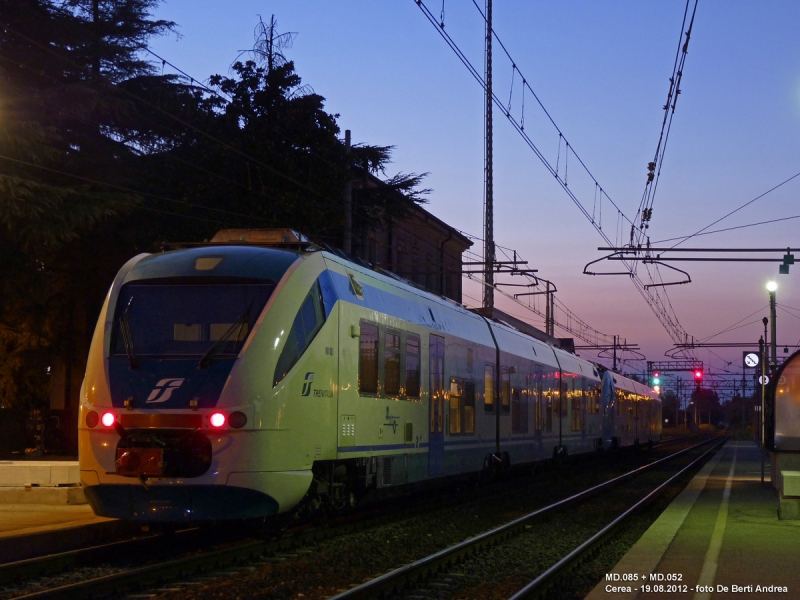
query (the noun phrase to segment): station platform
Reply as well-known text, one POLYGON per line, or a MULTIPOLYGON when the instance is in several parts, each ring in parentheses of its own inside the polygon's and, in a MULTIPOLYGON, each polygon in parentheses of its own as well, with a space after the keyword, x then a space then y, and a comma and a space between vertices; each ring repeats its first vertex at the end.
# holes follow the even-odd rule
POLYGON ((0 563, 8 563, 44 555, 72 550, 85 546, 105 543, 135 534, 140 529, 135 523, 95 516, 89 505, 0 504, 0 563))
POLYGON ((136 528, 131 524, 96 516, 86 501, 80 482, 78 461, 61 460, 49 461, 24 460, 20 461, 0 461, 0 563, 12 562, 46 554, 66 551, 90 544, 101 543, 131 534, 136 528))
POLYGON ((730 441, 708 462, 681 493, 603 580, 586 596, 587 600, 645 600, 666 598, 718 599, 800 598, 800 520, 780 520, 778 513, 780 502, 779 494, 769 482, 770 466, 766 465, 766 484, 761 484, 761 451, 754 442, 730 441))
POLYGON ((74 460, 50 461, 26 461, 0 461, 0 506, 21 504, 42 505, 76 505, 87 504, 80 482, 79 462, 74 460))

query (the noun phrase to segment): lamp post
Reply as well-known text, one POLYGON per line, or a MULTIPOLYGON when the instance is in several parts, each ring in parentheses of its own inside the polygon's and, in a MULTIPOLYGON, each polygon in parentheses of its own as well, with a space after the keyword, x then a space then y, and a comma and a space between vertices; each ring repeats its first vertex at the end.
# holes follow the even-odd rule
POLYGON ((770 310, 770 351, 769 372, 771 376, 774 372, 777 365, 776 340, 776 297, 777 283, 773 281, 769 281, 766 286, 769 294, 770 310))
POLYGON ((766 371, 767 373, 766 365, 767 347, 766 342, 768 318, 764 317, 762 321, 764 326, 764 334, 763 343, 760 343, 762 353, 761 366, 762 364, 761 389, 761 401, 758 424, 759 428, 759 447, 761 454, 761 483, 763 486, 765 479, 765 457, 764 453, 765 423, 764 415, 765 405, 766 371))

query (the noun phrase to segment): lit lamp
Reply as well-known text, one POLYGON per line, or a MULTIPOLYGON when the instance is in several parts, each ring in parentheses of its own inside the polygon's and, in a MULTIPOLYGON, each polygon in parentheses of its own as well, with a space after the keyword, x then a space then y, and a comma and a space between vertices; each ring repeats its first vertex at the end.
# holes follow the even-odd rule
POLYGON ((770 358, 769 362, 771 375, 774 371, 777 362, 776 339, 776 298, 777 282, 771 281, 766 284, 766 288, 769 294, 770 310, 770 322, 771 326, 770 337, 770 358))

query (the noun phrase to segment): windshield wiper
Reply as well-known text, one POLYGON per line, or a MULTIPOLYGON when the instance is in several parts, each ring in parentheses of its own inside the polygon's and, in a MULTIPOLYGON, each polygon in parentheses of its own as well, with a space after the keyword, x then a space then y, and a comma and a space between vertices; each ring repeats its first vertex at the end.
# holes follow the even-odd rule
POLYGON ((131 297, 122 315, 119 320, 120 333, 122 336, 130 369, 134 369, 137 368, 138 364, 134 351, 133 341, 128 319, 128 313, 132 303, 133 297, 131 297))
POLYGON ((240 317, 209 349, 200 360, 198 364, 198 369, 204 369, 209 366, 214 357, 222 347, 222 345, 228 341, 234 331, 237 332, 236 338, 238 339, 241 335, 242 329, 247 323, 247 318, 248 312, 244 312, 240 317))

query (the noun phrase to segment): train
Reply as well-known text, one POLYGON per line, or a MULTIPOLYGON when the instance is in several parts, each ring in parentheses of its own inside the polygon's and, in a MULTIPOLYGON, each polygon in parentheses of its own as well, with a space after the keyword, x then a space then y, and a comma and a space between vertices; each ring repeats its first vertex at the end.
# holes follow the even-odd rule
POLYGON ((444 297, 431 293, 392 273, 312 244, 294 231, 274 237, 228 231, 206 243, 133 257, 119 270, 106 296, 92 339, 80 395, 79 440, 80 476, 87 500, 97 515, 144 522, 176 522, 263 518, 300 511, 332 511, 351 507, 372 490, 394 489, 551 458, 656 440, 661 437, 661 403, 655 390, 444 297))

